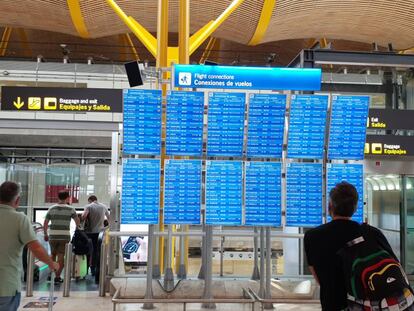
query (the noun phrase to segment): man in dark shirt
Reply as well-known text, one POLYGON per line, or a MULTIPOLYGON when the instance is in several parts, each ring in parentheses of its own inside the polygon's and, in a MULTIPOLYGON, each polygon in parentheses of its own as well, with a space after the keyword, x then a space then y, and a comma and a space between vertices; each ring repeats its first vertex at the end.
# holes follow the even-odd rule
MULTIPOLYGON (((322 310, 331 311, 344 310, 347 306, 347 299, 346 282, 340 261, 336 254, 345 244, 361 235, 360 226, 357 222, 350 220, 356 210, 358 199, 358 194, 354 186, 346 182, 341 182, 332 189, 329 194, 329 212, 333 221, 310 230, 305 234, 304 243, 309 267, 314 277, 320 285, 320 298, 322 310)), ((377 241, 381 247, 387 251, 394 257, 396 257, 384 235, 376 228, 369 226, 369 230, 376 236, 377 241)))

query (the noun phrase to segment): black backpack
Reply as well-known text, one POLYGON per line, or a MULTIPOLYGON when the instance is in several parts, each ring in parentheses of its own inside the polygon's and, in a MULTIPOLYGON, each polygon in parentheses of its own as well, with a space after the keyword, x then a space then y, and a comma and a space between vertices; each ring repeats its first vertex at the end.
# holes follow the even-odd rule
POLYGON ((91 252, 92 243, 90 239, 88 237, 86 233, 78 229, 77 229, 74 234, 72 238, 72 245, 73 253, 76 255, 89 255, 91 252))
POLYGON ((348 310, 405 310, 414 304, 414 297, 406 275, 400 263, 387 251, 381 245, 371 227, 365 224, 360 226, 361 235, 348 243, 337 253, 342 263, 346 284, 348 296, 348 310))

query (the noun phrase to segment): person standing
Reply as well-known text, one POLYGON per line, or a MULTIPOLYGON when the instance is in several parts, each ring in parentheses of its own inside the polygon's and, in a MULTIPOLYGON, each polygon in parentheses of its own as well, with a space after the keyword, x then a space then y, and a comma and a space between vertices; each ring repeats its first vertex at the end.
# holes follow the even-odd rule
POLYGON ((363 230, 369 231, 369 235, 373 237, 381 248, 396 260, 398 260, 384 235, 377 228, 364 224, 362 225, 350 219, 356 210, 358 202, 358 194, 356 189, 353 185, 346 182, 341 182, 332 189, 329 194, 329 212, 332 218, 332 221, 312 229, 305 233, 304 242, 309 268, 315 279, 320 285, 320 300, 323 311, 330 311, 347 310, 348 305, 347 296, 347 280, 343 268, 343 262, 338 254, 343 249, 352 241, 359 239, 363 230))
POLYGON ((14 182, 6 181, 0 185, 0 281, 0 311, 16 311, 20 304, 20 300, 22 264, 22 254, 24 246, 27 246, 30 251, 40 260, 49 266, 50 271, 55 271, 59 269, 59 265, 50 258, 46 251, 41 245, 37 239, 31 224, 27 216, 22 213, 16 211, 20 202, 20 186, 14 182))
POLYGON ((44 222, 44 239, 49 242, 51 249, 51 256, 54 261, 56 257, 59 264, 59 268, 56 273, 55 283, 62 283, 63 281, 61 275, 64 265, 64 258, 66 245, 70 240, 70 225, 72 218, 78 227, 80 223, 75 209, 68 204, 70 200, 70 194, 68 190, 63 190, 58 193, 59 203, 50 207, 46 215, 44 222), (49 222, 51 222, 49 233, 48 234, 49 222))
POLYGON ((82 219, 88 224, 85 229, 85 231, 92 242, 93 248, 91 259, 88 261, 92 275, 95 275, 99 260, 98 255, 99 251, 98 246, 98 240, 99 234, 104 228, 105 216, 108 220, 110 215, 106 206, 98 202, 98 198, 94 195, 90 195, 88 199, 89 205, 85 206, 84 211, 82 215, 82 219))

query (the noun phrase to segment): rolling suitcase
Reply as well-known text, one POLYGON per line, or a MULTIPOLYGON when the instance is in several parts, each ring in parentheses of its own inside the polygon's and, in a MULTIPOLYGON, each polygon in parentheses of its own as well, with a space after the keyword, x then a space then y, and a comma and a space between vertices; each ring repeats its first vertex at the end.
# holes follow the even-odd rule
POLYGON ((87 275, 88 270, 87 257, 86 255, 77 255, 73 254, 73 261, 72 274, 72 278, 75 278, 76 280, 85 279, 87 275))

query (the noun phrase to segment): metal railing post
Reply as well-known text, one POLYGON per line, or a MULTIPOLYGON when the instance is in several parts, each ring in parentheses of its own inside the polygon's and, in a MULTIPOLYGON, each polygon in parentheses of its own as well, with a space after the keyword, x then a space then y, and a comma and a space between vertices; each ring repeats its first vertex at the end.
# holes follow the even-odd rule
MULTIPOLYGON (((204 279, 205 275, 205 268, 206 250, 206 235, 203 235, 201 241, 201 263, 200 270, 198 275, 198 279, 204 279)), ((205 233, 206 233, 206 227, 204 219, 205 213, 206 212, 202 211, 203 220, 202 225, 202 232, 205 233)))
POLYGON ((63 291, 63 297, 69 297, 70 295, 71 272, 72 260, 72 245, 70 242, 66 244, 65 251, 64 272, 64 281, 63 286, 64 284, 63 291))
POLYGON ((33 290, 34 272, 34 263, 35 259, 33 253, 29 250, 28 249, 27 256, 27 261, 26 280, 26 297, 33 297, 33 290))
POLYGON ((265 272, 264 274, 265 268, 265 253, 264 248, 265 250, 265 244, 264 229, 262 226, 260 229, 260 283, 259 296, 262 298, 266 297, 265 296, 265 272))
MULTIPOLYGON (((205 274, 204 283, 205 285, 203 299, 213 299, 212 290, 212 249, 213 233, 213 229, 211 225, 206 225, 206 230, 205 245, 206 243, 205 251, 207 255, 205 257, 205 266, 204 270, 205 274)), ((216 308, 216 304, 214 302, 202 303, 202 308, 212 309, 216 308)))
MULTIPOLYGON (((271 231, 270 227, 267 227, 266 230, 266 279, 266 283, 265 298, 267 299, 271 299, 271 278, 272 274, 271 267, 271 255, 272 251, 271 242, 271 231)), ((264 305, 264 309, 273 309, 273 304, 271 303, 265 303, 264 305)))
MULTIPOLYGON (((153 277, 153 262, 154 240, 154 225, 149 225, 148 238, 148 248, 147 263, 146 284, 146 288, 145 299, 152 299, 153 297, 152 287, 153 277)), ((142 308, 147 310, 151 309, 155 309, 153 303, 144 303, 142 308)))
POLYGON ((224 274, 224 244, 225 238, 226 237, 222 236, 220 242, 220 276, 222 277, 224 274))
POLYGON ((254 280, 259 280, 260 278, 260 274, 258 264, 258 239, 257 234, 258 232, 257 227, 254 227, 254 241, 253 239, 254 245, 254 264, 253 271, 251 279, 254 280))
MULTIPOLYGON (((180 236, 180 260, 179 267, 177 275, 178 278, 182 279, 186 279, 187 275, 187 273, 185 265, 185 241, 186 237, 183 235, 184 236, 180 236)), ((185 225, 181 225, 181 232, 185 233, 185 225)))
POLYGON ((106 280, 107 262, 107 256, 108 246, 106 242, 106 238, 104 235, 104 237, 101 244, 100 255, 100 268, 98 274, 99 272, 99 296, 101 297, 105 297, 106 293, 106 287, 105 289, 106 284, 106 280))
MULTIPOLYGON (((155 244, 153 252, 154 259, 154 263, 152 275, 153 275, 153 279, 160 279, 161 277, 160 264, 160 260, 159 251, 158 251, 160 247, 160 236, 155 237, 155 235, 153 239, 155 241, 154 245, 155 244)), ((154 230, 157 229, 157 233, 159 230, 159 225, 154 225, 154 230)))
POLYGON ((174 288, 174 275, 172 269, 171 260, 172 262, 172 225, 168 225, 168 237, 167 244, 168 242, 166 261, 166 266, 164 276, 164 288, 168 291, 173 290, 174 288))

